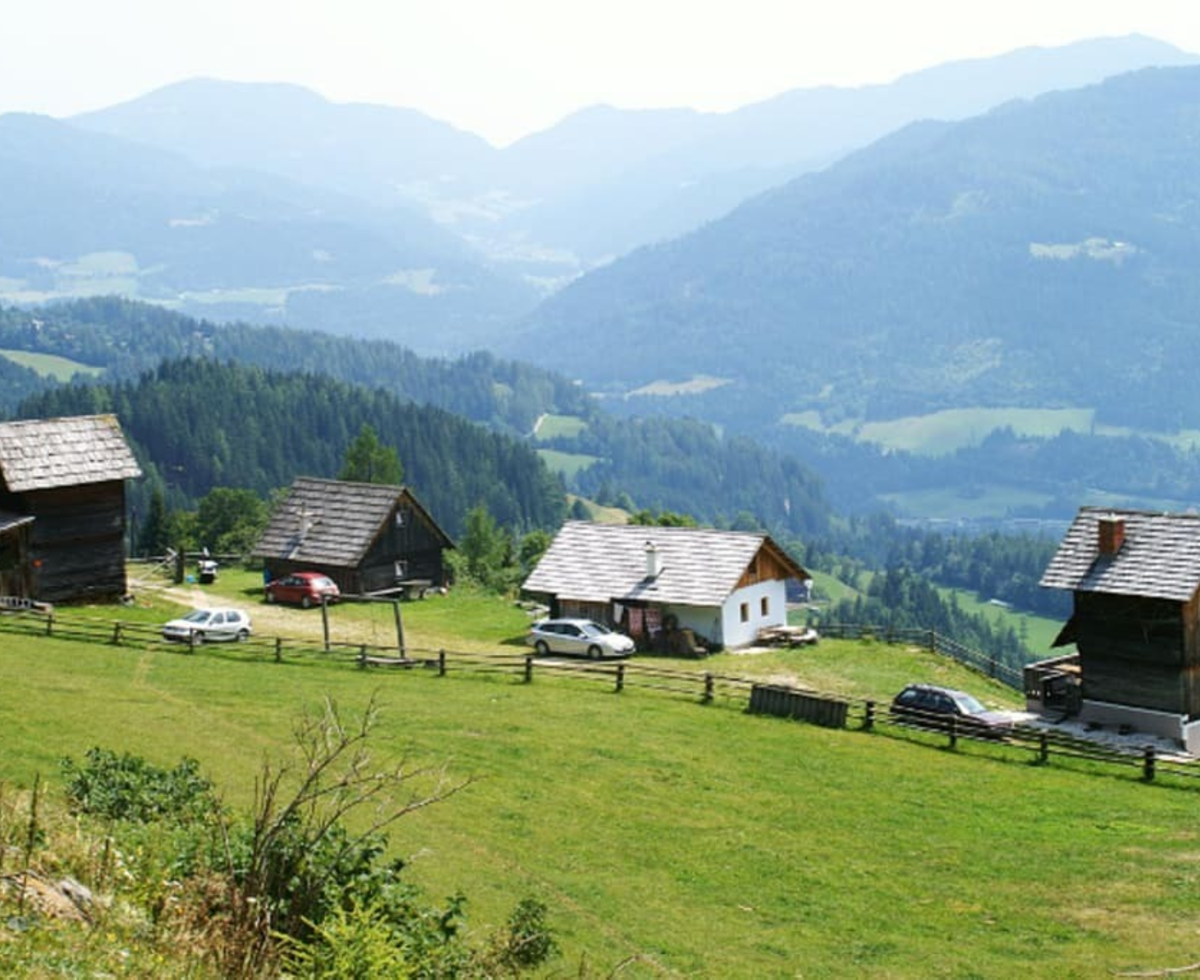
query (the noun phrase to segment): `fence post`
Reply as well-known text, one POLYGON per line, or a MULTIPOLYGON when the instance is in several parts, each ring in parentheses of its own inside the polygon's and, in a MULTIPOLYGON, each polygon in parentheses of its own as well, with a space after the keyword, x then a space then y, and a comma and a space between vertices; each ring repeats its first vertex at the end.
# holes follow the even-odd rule
POLYGON ((714 695, 714 679, 711 672, 706 672, 704 688, 703 703, 707 704, 712 702, 714 695))
POLYGON ((953 749, 957 747, 958 731, 958 720, 956 715, 949 715, 949 746, 953 749))
POLYGON ((873 729, 875 720, 875 703, 872 699, 865 702, 865 707, 863 725, 863 729, 869 731, 873 729))
POLYGON ((931 629, 928 632, 928 649, 932 652, 937 652, 937 648, 936 631, 931 629))
POLYGON ((49 636, 52 634, 52 628, 54 616, 53 612, 47 613, 46 626, 46 635, 49 636))
POLYGON ((438 651, 438 675, 444 677, 446 674, 446 654, 444 648, 438 651))
POLYGON ((114 645, 121 645, 121 638, 122 624, 118 621, 114 622, 113 633, 111 643, 114 645))
POLYGON ((328 653, 330 650, 330 635, 328 613, 328 603, 326 595, 321 597, 321 608, 324 643, 324 652, 328 653))
POLYGON ((365 669, 367 665, 367 648, 366 644, 361 644, 358 660, 358 665, 360 669, 365 669))
POLYGON ((625 663, 618 663, 616 673, 615 691, 619 693, 623 690, 624 682, 625 663))
POLYGON ((1156 763, 1155 750, 1152 745, 1147 745, 1144 750, 1143 765, 1143 777, 1147 782, 1154 781, 1156 772, 1156 763))
POLYGON ((531 683, 533 678, 533 661, 534 659, 532 655, 527 655, 525 658, 524 675, 524 683, 531 683))
POLYGON ((399 599, 393 599, 392 601, 397 638, 398 648, 402 658, 406 653, 406 648, 400 603, 399 599))
POLYGON ((188 650, 189 654, 194 654, 197 643, 197 631, 193 629, 189 630, 188 639, 188 650))
POLYGON ((274 654, 275 662, 278 663, 282 662, 282 649, 283 641, 281 637, 275 637, 275 649, 274 654))
POLYGON ((1039 738, 1039 762, 1045 764, 1048 760, 1049 754, 1048 739, 1048 735, 1046 731, 1041 731, 1039 738))

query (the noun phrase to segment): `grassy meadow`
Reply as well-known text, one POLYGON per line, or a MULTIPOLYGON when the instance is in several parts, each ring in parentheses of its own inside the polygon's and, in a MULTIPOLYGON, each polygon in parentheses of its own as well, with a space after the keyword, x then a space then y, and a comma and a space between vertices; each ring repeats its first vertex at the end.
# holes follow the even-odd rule
MULTIPOLYGON (((139 753, 164 766, 195 756, 234 806, 249 805, 259 764, 286 753, 294 720, 329 697, 351 711, 377 697, 381 712, 374 745, 379 757, 439 765, 468 785, 445 802, 405 818, 391 836, 412 877, 436 898, 463 889, 473 929, 495 925, 524 894, 546 901, 563 952, 550 975, 746 977, 1091 977, 1187 964, 1198 959, 1200 895, 1200 789, 1138 781, 1136 771, 1089 771, 1083 763, 1037 766, 1015 749, 964 744, 950 752, 939 738, 823 729, 652 691, 538 675, 528 686, 509 676, 360 671, 343 663, 255 661, 233 650, 205 647, 196 655, 154 644, 139 649, 0 633, 0 725, 5 733, 0 785, 28 786, 37 773, 58 786, 57 760, 96 745, 139 753)), ((724 654, 693 669, 794 679, 854 696, 888 695, 909 679, 935 679, 971 688, 993 704, 1015 696, 927 652, 882 644, 825 642, 815 647, 757 655, 724 654)), ((511 649, 522 633, 525 613, 495 599, 458 593, 404 605, 406 628, 421 645, 511 649)), ((171 610, 147 594, 129 614, 151 621, 171 610)), ((251 582, 230 574, 220 584, 232 596, 254 594, 251 582)), ((314 614, 294 611, 297 632, 314 628, 314 614)), ((344 629, 371 610, 346 607, 344 629)))
POLYGON ((0 356, 5 358, 21 366, 30 368, 43 377, 49 377, 61 382, 68 382, 77 373, 93 376, 97 376, 102 373, 102 368, 87 365, 56 355, 34 352, 0 349, 0 356))

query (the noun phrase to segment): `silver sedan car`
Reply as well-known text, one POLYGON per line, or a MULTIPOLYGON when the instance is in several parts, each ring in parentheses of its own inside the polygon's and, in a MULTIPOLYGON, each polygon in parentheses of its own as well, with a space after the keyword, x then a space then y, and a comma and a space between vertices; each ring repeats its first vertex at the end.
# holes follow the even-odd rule
POLYGON ((630 637, 614 631, 603 625, 587 619, 548 619, 537 622, 532 626, 527 639, 541 657, 551 653, 582 656, 592 659, 626 656, 634 651, 636 645, 630 637))
POLYGON ((251 636, 251 622, 248 616, 240 610, 229 608, 225 609, 206 609, 196 610, 183 617, 169 621, 162 628, 162 634, 165 639, 187 642, 193 640, 197 643, 224 641, 245 641, 251 636))

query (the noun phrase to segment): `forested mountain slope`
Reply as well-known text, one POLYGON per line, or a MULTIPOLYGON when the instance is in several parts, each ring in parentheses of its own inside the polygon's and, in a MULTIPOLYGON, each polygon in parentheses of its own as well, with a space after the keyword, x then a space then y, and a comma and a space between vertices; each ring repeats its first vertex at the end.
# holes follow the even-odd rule
MULTIPOLYGON (((588 414, 591 401, 581 387, 549 371, 479 353, 453 359, 423 358, 393 342, 350 339, 315 331, 195 319, 154 305, 111 297, 100 297, 31 309, 0 307, 0 348, 57 355, 91 367, 104 368, 107 379, 129 380, 171 358, 204 357, 289 371, 309 371, 350 383, 385 389, 401 398, 437 407, 515 434, 528 434, 541 413, 588 414)), ((0 411, 12 410, 27 391, 38 388, 37 379, 24 374, 25 385, 0 388, 0 411)), ((0 369, 16 370, 0 357, 0 369)))
MULTIPOLYGON (((582 456, 589 463, 571 477, 570 488, 587 495, 626 493, 638 507, 671 510, 712 522, 731 522, 741 515, 771 527, 806 533, 826 530, 831 514, 819 477, 801 462, 742 438, 724 438, 708 424, 671 419, 617 420, 601 409, 580 386, 550 372, 478 353, 450 361, 423 358, 393 344, 275 328, 198 321, 146 304, 105 297, 35 310, 0 309, 0 347, 53 354, 107 370, 111 382, 99 391, 58 392, 21 405, 21 414, 43 415, 91 411, 90 404, 139 405, 130 393, 151 386, 165 400, 177 385, 195 418, 196 443, 180 443, 165 463, 155 454, 178 438, 145 441, 152 460, 190 475, 170 478, 187 500, 203 494, 213 485, 247 486, 263 492, 301 463, 329 467, 344 449, 325 445, 323 452, 290 444, 324 438, 313 433, 351 431, 367 420, 385 437, 388 427, 374 422, 379 403, 433 406, 510 435, 529 436, 539 415, 553 413, 572 416, 582 427, 578 433, 543 441, 542 446, 582 456), (233 418, 205 404, 198 390, 203 378, 215 385, 217 405, 227 405, 220 365, 229 362, 271 370, 265 377, 301 372, 318 391, 326 380, 365 389, 346 401, 347 419, 315 428, 294 425, 276 405, 247 424, 248 441, 243 445, 233 418), (182 371, 172 366, 178 358, 207 358, 196 371, 182 371), (227 441, 212 450, 207 440, 227 441), (195 465, 181 456, 197 454, 195 465)), ((529 524, 530 514, 507 506, 493 514, 500 520, 529 524)), ((230 384, 246 384, 236 372, 230 384)), ((144 425, 163 425, 149 416, 144 425)))
POLYGON ((818 411, 825 420, 890 418, 956 406, 1095 407, 1098 421, 1166 429, 1200 424, 1200 403, 1190 397, 1200 358, 1193 336, 1200 319, 1200 209, 1200 166, 1200 67, 1135 72, 1083 90, 1051 94, 957 124, 916 124, 818 174, 809 175, 746 203, 732 215, 678 241, 640 251, 580 280, 543 304, 507 349, 516 356, 579 374, 591 383, 630 387, 662 377, 714 376, 730 383, 688 400, 694 413, 750 427, 777 423, 785 412, 818 411), (579 358, 575 351, 601 340, 608 357, 579 358))
POLYGON ((566 509, 561 485, 526 442, 498 434, 437 408, 403 402, 391 393, 350 385, 313 374, 288 373, 190 358, 165 363, 137 380, 110 385, 63 386, 33 397, 20 408, 22 418, 115 412, 137 453, 148 478, 133 485, 139 499, 160 487, 175 506, 189 506, 214 487, 248 488, 264 496, 301 475, 336 478, 348 448, 365 423, 373 427, 382 442, 398 450, 405 479, 450 534, 458 534, 467 511, 481 503, 502 525, 517 529, 556 527, 566 509))

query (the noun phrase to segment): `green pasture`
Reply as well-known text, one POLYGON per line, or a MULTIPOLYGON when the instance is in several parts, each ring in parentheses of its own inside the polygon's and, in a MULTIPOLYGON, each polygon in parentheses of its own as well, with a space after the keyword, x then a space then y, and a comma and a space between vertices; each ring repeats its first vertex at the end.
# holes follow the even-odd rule
POLYGON ((1052 499, 1052 495, 999 484, 985 484, 969 487, 940 487, 880 494, 880 499, 887 502, 898 516, 933 521, 952 521, 991 518, 1010 513, 1019 513, 1022 508, 1040 508, 1052 499))
POLYGON ((579 417, 553 414, 545 414, 539 418, 534 434, 537 440, 547 440, 559 437, 570 438, 576 437, 587 428, 587 423, 579 417))
POLYGON ((979 446, 993 431, 1010 427, 1016 435, 1040 438, 1051 438, 1065 431, 1116 437, 1139 435, 1167 442, 1181 450, 1192 450, 1200 446, 1200 430, 1182 430, 1176 433, 1164 433, 1100 424, 1095 421, 1095 410, 1087 408, 985 408, 975 407, 944 410, 927 414, 880 421, 843 420, 831 426, 824 424, 818 411, 810 410, 784 414, 781 423, 849 437, 858 441, 876 443, 888 450, 900 450, 923 456, 949 455, 959 449, 979 446))
MULTIPOLYGON (((330 698, 349 711, 376 697, 381 708, 375 750, 379 759, 438 765, 467 786, 441 804, 403 819, 391 837, 412 878, 438 897, 463 888, 473 928, 488 929, 524 894, 546 901, 564 954, 552 975, 746 977, 1093 977, 1193 963, 1200 896, 1199 788, 1139 781, 1136 770, 1092 770, 1079 761, 1037 765, 1015 748, 964 743, 952 752, 941 738, 822 728, 745 714, 731 705, 632 686, 617 695, 608 681, 536 675, 530 685, 511 675, 359 670, 345 663, 257 660, 238 648, 130 647, 0 633, 0 725, 5 733, 0 784, 28 786, 37 772, 58 786, 57 760, 96 745, 135 752, 164 765, 195 756, 235 807, 249 804, 260 763, 286 752, 293 720, 330 698)), ((909 680, 936 680, 971 688, 992 704, 1011 704, 1016 695, 927 652, 897 645, 824 641, 815 647, 671 663, 699 671, 790 679, 851 696, 889 695, 909 680)), ((460 592, 402 605, 406 628, 423 643, 515 651, 523 633, 525 613, 496 599, 460 592)), ((87 615, 123 614, 154 622, 174 608, 147 586, 133 607, 93 607, 87 615)), ((256 597, 250 573, 229 573, 217 583, 227 597, 256 597)), ((338 608, 344 630, 392 607, 338 608)), ((319 629, 319 612, 294 610, 295 631, 319 629)))
MULTIPOLYGON (((376 746, 379 758, 445 765, 450 777, 470 784, 442 804, 406 818, 392 835, 395 848, 409 857, 409 873, 437 897, 461 887, 470 898, 471 923, 480 930, 497 923, 519 895, 545 900, 564 951, 559 976, 585 965, 599 975, 658 976, 1086 977, 1186 961, 1194 951, 1200 835, 1193 818, 1198 792, 1058 765, 1038 767, 1014 751, 970 745, 951 753, 936 740, 822 729, 634 688, 616 696, 607 685, 539 677, 529 686, 509 677, 433 676, 428 672, 366 673, 344 665, 305 666, 239 661, 210 650, 199 654, 6 636, 0 663, 0 721, 7 735, 0 780, 25 785, 39 772, 57 785, 56 760, 98 744, 172 764, 184 755, 197 757, 235 807, 249 804, 259 764, 284 752, 293 720, 329 696, 349 711, 377 696, 381 709, 376 746)), ((884 670, 892 649, 867 643, 857 669, 884 670)), ((824 644, 794 659, 818 658, 835 674, 840 645, 824 644)), ((858 679, 851 687, 895 686, 894 681, 858 679)))
POLYGON ((549 469, 563 474, 569 479, 598 462, 600 457, 584 454, 578 454, 549 449, 538 449, 537 453, 549 469))
POLYGON ((99 376, 104 369, 87 365, 60 356, 42 353, 7 349, 0 349, 0 355, 12 362, 31 369, 44 377, 49 377, 61 382, 68 382, 75 374, 80 373, 91 376, 99 376))
POLYGON ((959 449, 979 445, 994 429, 1011 428, 1016 434, 1037 437, 1052 437, 1065 430, 1084 432, 1093 431, 1094 410, 1085 408, 1048 409, 1026 408, 977 408, 953 409, 883 421, 854 422, 844 421, 833 427, 824 427, 816 410, 785 415, 783 423, 852 436, 860 441, 877 443, 888 449, 905 451, 924 456, 946 455, 959 449))
POLYGON ((1030 614, 979 600, 974 593, 959 589, 941 588, 944 597, 955 596, 959 607, 968 612, 983 615, 997 625, 1010 626, 1020 633, 1023 625, 1028 647, 1038 660, 1065 652, 1061 650, 1056 651, 1050 646, 1064 625, 1063 621, 1030 614))

